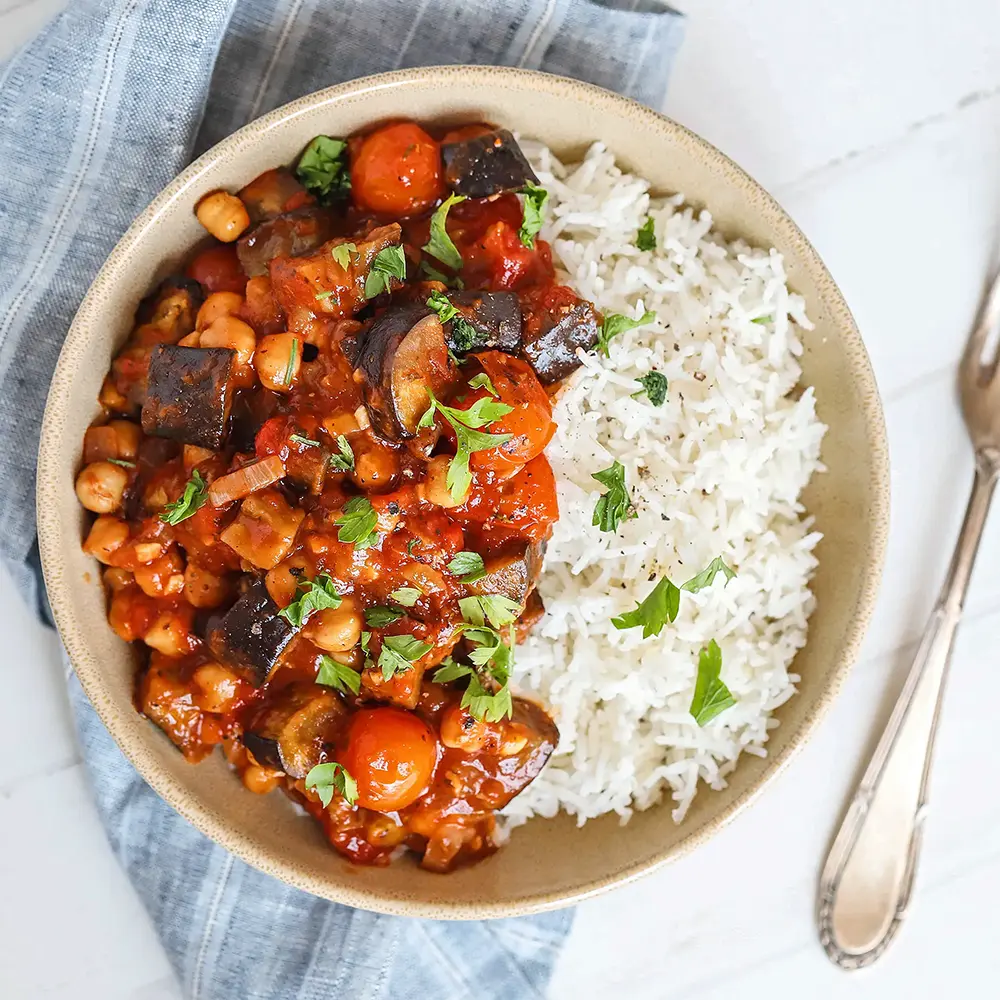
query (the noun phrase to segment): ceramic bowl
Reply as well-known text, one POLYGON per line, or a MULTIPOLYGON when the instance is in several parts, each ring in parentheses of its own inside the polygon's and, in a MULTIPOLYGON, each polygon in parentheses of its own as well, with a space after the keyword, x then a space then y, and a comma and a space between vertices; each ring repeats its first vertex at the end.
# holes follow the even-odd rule
POLYGON ((165 188, 131 226, 96 277, 71 326, 53 379, 44 420, 38 467, 38 526, 46 584, 58 627, 83 686, 119 746, 153 788, 198 829, 255 867, 320 897, 376 911, 433 918, 478 918, 516 915, 567 905, 646 874, 707 840, 754 798, 804 743, 830 704, 854 660, 875 600, 887 532, 888 502, 887 446, 877 389, 859 332, 831 276, 801 232, 770 196, 732 161, 687 129, 633 101, 569 79, 513 69, 456 66, 403 71, 353 81, 300 99, 255 121, 207 152, 165 188), (651 179, 655 192, 683 192, 695 206, 708 206, 722 232, 783 253, 790 286, 803 296, 816 329, 804 337, 803 382, 816 387, 819 418, 830 427, 821 452, 827 471, 814 477, 803 499, 823 534, 814 586, 817 604, 805 646, 792 668, 802 677, 799 694, 779 709, 765 759, 746 755, 722 792, 703 791, 680 826, 673 823, 669 801, 637 815, 623 828, 613 814, 579 828, 570 816, 534 821, 515 831, 508 845, 484 862, 442 877, 404 861, 385 868, 353 867, 328 847, 315 822, 297 813, 282 795, 260 797, 247 793, 219 755, 191 767, 158 729, 133 707, 134 652, 110 631, 98 565, 80 550, 87 517, 73 494, 83 429, 98 415, 97 393, 111 359, 130 331, 137 302, 203 235, 192 208, 204 193, 219 188, 235 190, 267 168, 291 162, 315 133, 343 135, 397 116, 443 124, 486 119, 544 141, 563 157, 578 154, 599 137, 630 170, 651 179))

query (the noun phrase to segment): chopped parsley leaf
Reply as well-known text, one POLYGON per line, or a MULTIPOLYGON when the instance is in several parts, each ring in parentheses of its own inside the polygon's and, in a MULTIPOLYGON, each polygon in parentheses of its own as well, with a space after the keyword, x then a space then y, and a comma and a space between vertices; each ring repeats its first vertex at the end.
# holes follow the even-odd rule
POLYGON ((602 532, 616 532, 622 520, 638 517, 626 488, 624 466, 616 460, 610 467, 592 475, 592 478, 608 488, 606 493, 602 494, 596 503, 592 522, 593 526, 599 526, 602 532))
POLYGON ((375 543, 377 536, 376 531, 377 515, 368 498, 358 496, 350 499, 345 503, 339 516, 333 522, 339 526, 338 539, 342 542, 354 544, 355 548, 365 548, 375 543))
POLYGON ((297 587, 295 599, 286 607, 279 611, 279 615, 295 628, 300 629, 316 611, 337 608, 341 603, 341 597, 337 593, 330 575, 320 574, 312 581, 300 581, 297 587))
POLYGON ((337 761, 315 765, 307 774, 305 780, 305 787, 309 790, 315 791, 324 807, 328 807, 336 790, 352 807, 356 802, 358 791, 356 782, 347 770, 337 761))
POLYGON ((199 471, 195 470, 185 485, 182 495, 177 500, 167 504, 159 515, 160 520, 170 525, 175 525, 190 517, 205 504, 207 498, 208 484, 201 475, 199 471))
POLYGON ((530 249, 534 249, 534 241, 543 224, 543 210, 549 196, 547 190, 529 181, 520 192, 524 197, 523 214, 522 224, 518 235, 523 245, 530 249))
POLYGON ((356 695, 360 692, 361 677, 360 673, 349 666, 340 663, 329 656, 323 654, 320 659, 320 666, 316 678, 316 684, 332 687, 344 693, 350 692, 356 695))
POLYGON ((345 242, 332 248, 332 255, 335 261, 345 270, 350 266, 351 260, 351 254, 357 252, 357 247, 355 243, 351 242, 345 242))
POLYGON ((694 594, 711 585, 717 574, 721 572, 725 575, 727 583, 736 576, 736 572, 723 561, 722 556, 718 556, 702 571, 683 584, 680 589, 694 594))
POLYGON ((350 176, 347 158, 347 143, 343 140, 319 134, 310 142, 301 156, 296 166, 296 175, 308 191, 321 201, 326 202, 345 195, 350 189, 350 176))
POLYGON ((465 196, 452 193, 435 211, 430 219, 430 237, 428 243, 421 249, 454 270, 460 270, 463 266, 463 260, 457 248, 447 232, 446 223, 448 212, 453 205, 465 200, 465 196))
POLYGON ((370 300, 383 292, 391 289, 390 278, 396 278, 401 281, 405 280, 406 270, 406 257, 401 245, 387 247, 380 251, 372 261, 365 283, 364 292, 366 299, 370 300))
POLYGON ((656 317, 652 311, 647 311, 638 319, 632 319, 621 314, 610 313, 605 315, 595 348, 596 351, 608 357, 610 340, 628 330, 645 325, 654 321, 656 317))
POLYGON ((381 670, 384 681, 388 681, 397 673, 410 669, 413 663, 432 649, 432 644, 417 639, 410 635, 391 635, 383 637, 382 646, 377 665, 381 670))
POLYGON ((657 246, 657 242, 654 230, 654 221, 651 216, 647 216, 646 220, 637 232, 635 246, 642 251, 650 251, 655 250, 657 246))
POLYGON ((620 630, 643 626, 643 638, 659 635, 667 621, 674 622, 679 611, 680 591, 669 579, 663 577, 645 599, 633 610, 612 619, 612 624, 620 630))
POLYGON ((330 464, 335 471, 344 472, 354 471, 355 465, 353 450, 345 435, 341 434, 336 437, 337 448, 339 453, 332 454, 330 458, 330 464))
POLYGON ((735 698, 720 677, 722 662, 722 652, 714 638, 700 651, 697 678, 691 705, 689 711, 699 726, 704 726, 736 702, 735 698))
POLYGON ((661 406, 665 401, 668 389, 668 379, 661 373, 654 370, 636 380, 644 387, 642 389, 631 394, 634 399, 645 393, 650 401, 655 406, 661 406))

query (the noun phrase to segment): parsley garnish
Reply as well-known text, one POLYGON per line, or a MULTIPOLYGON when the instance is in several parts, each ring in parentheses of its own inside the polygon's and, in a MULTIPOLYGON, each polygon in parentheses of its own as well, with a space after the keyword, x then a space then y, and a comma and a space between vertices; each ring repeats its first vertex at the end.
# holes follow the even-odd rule
POLYGON ((447 233, 446 224, 448 212, 453 205, 465 200, 465 195, 451 194, 434 212, 430 221, 430 237, 428 243, 423 246, 423 251, 434 257, 439 261, 454 270, 460 270, 463 266, 463 260, 457 248, 447 233))
POLYGON ((207 499, 208 484, 203 478, 199 471, 195 470, 186 484, 180 498, 166 505, 159 516, 160 520, 170 525, 175 525, 191 516, 204 505, 207 499))
POLYGON ((647 311, 638 319, 632 319, 624 315, 611 313, 605 315, 595 348, 596 351, 608 357, 610 340, 628 330, 648 324, 656 319, 655 313, 647 311))
POLYGON ((636 380, 644 387, 631 395, 634 399, 645 393, 650 401, 655 406, 661 406, 665 401, 668 389, 668 379, 659 372, 652 371, 636 380))
POLYGON ((320 574, 313 580, 299 583, 296 590, 296 598, 286 607, 279 611, 279 615, 296 628, 301 628, 316 611, 335 608, 341 604, 341 597, 337 593, 330 575, 320 574))
POLYGON ((293 337, 289 354, 289 358, 282 382, 285 386, 291 386, 294 377, 296 365, 298 357, 299 344, 299 340, 293 337))
POLYGON ((346 242, 333 247, 331 252, 334 259, 345 271, 349 266, 351 262, 351 254, 357 252, 357 247, 355 243, 351 242, 346 242))
POLYGON ((756 324, 763 325, 767 323, 774 318, 769 314, 761 316, 752 319, 751 322, 756 324))
POLYGON ((669 579, 663 577, 649 594, 634 610, 612 619, 612 624, 620 630, 643 626, 643 638, 659 635, 667 621, 674 622, 679 611, 680 591, 669 579))
POLYGON ((356 781, 344 767, 338 762, 330 762, 314 766, 307 774, 305 780, 305 787, 310 790, 315 791, 324 807, 329 806, 335 791, 342 795, 345 800, 352 806, 356 803, 358 792, 356 781))
POLYGON ((335 471, 346 472, 353 471, 355 467, 354 454, 347 437, 341 434, 337 436, 336 441, 339 453, 332 454, 329 461, 335 471))
POLYGON ((437 313, 442 324, 449 321, 458 315, 458 311, 449 299, 442 293, 435 290, 430 295, 426 301, 427 306, 437 313))
POLYGON ((361 677, 357 670, 340 663, 327 655, 322 655, 320 659, 320 666, 316 678, 316 684, 332 687, 344 693, 350 692, 356 695, 360 692, 361 677))
POLYGON ((377 514, 367 497, 352 497, 345 503, 339 516, 333 522, 341 527, 338 532, 338 539, 342 542, 354 544, 356 548, 366 548, 376 541, 377 514))
POLYGON ((288 437, 290 441, 303 446, 320 447, 320 442, 295 433, 294 433, 288 437))
POLYGON ((460 551, 451 559, 446 568, 454 575, 461 578, 461 582, 466 583, 473 582, 485 576, 485 569, 483 557, 474 551, 460 551))
POLYGON ((405 280, 406 266, 405 254, 401 245, 397 245, 384 248, 376 255, 371 264, 365 283, 364 293, 366 299, 371 299, 390 289, 390 278, 395 277, 401 281, 405 280))
POLYGON ((601 495, 595 507, 592 524, 605 532, 616 532, 623 519, 635 518, 637 515, 626 488, 624 466, 616 460, 608 469, 592 474, 592 478, 608 488, 607 492, 601 495))
POLYGON ((308 191, 323 201, 344 195, 351 187, 347 158, 347 142, 320 134, 310 142, 300 158, 296 167, 296 175, 308 191))
POLYGON ((478 400, 467 410, 461 410, 446 406, 438 402, 432 391, 428 388, 431 405, 418 422, 417 429, 432 426, 435 411, 440 413, 452 426, 456 434, 457 452, 449 467, 446 483, 454 500, 461 500, 468 491, 472 479, 469 467, 469 458, 472 453, 499 446, 511 438, 512 434, 488 434, 478 429, 512 412, 512 407, 485 397, 478 400))
POLYGON ((511 635, 511 646, 506 645, 498 633, 488 628, 468 628, 465 632, 466 638, 478 646, 470 654, 470 659, 500 687, 492 693, 485 688, 476 669, 448 658, 435 673, 433 679, 434 683, 446 683, 468 676, 469 682, 461 702, 461 707, 466 707, 475 718, 491 722, 499 722, 502 718, 512 716, 513 708, 509 682, 510 667, 513 657, 512 651, 513 635, 511 635))
POLYGON ((543 222, 543 209, 548 199, 549 195, 545 189, 529 181, 520 192, 524 196, 523 215, 522 225, 518 235, 523 245, 530 249, 534 249, 534 238, 541 229, 543 222))
POLYGON ((464 283, 459 277, 446 275, 425 261, 421 261, 420 270, 429 279, 440 282, 448 287, 459 289, 464 289, 464 283))
POLYGON ((520 614, 522 609, 520 604, 502 595, 495 594, 491 595, 478 595, 459 599, 459 607, 465 620, 475 626, 483 626, 488 621, 495 629, 514 622, 520 614))
POLYGON ((422 593, 418 588, 400 588, 392 592, 388 595, 400 605, 408 608, 414 606, 422 593))
POLYGON ((407 543, 407 553, 412 555, 414 549, 421 541, 417 538, 411 538, 407 543))
POLYGON ((382 646, 377 665, 381 670, 384 681, 388 681, 397 673, 410 669, 413 663, 432 649, 432 644, 417 639, 410 635, 392 635, 383 637, 382 646))
POLYGON ((321 301, 331 297, 335 294, 334 290, 329 290, 317 293, 314 296, 317 301, 321 301))
POLYGON ((711 585, 716 575, 721 572, 725 575, 727 583, 736 576, 736 572, 724 562, 721 556, 714 558, 705 569, 683 584, 680 589, 694 594, 711 585))
POLYGON ((136 468, 136 462, 117 458, 109 458, 105 460, 112 464, 122 467, 132 469, 136 468))
POLYGON ((635 246, 642 251, 651 251, 656 249, 657 243, 654 231, 654 221, 651 216, 647 216, 646 220, 637 232, 635 246))
POLYGON ((472 378, 468 383, 471 388, 484 388, 494 397, 499 398, 499 395, 495 389, 489 376, 485 373, 481 373, 472 378))
POLYGON ((364 609, 364 616, 367 624, 373 628, 381 628, 394 623, 405 615, 403 609, 386 606, 372 606, 364 609))
POLYGON ((722 652, 714 638, 699 654, 698 672, 690 712, 699 726, 703 726, 737 702, 735 698, 720 677, 722 662, 722 652))

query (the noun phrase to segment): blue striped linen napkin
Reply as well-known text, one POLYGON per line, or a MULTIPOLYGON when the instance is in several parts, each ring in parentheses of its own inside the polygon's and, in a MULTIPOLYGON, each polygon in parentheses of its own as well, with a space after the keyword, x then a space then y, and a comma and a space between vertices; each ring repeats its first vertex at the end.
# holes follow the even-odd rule
MULTIPOLYGON (((487 63, 535 68, 584 79, 659 106, 682 33, 682 16, 648 0, 336 0, 76 0, 0 71, 0 344, 0 553, 27 601, 46 615, 34 527, 34 458, 47 385, 67 328, 94 274, 133 218, 192 158, 255 117, 301 95, 349 79, 400 67, 452 63, 487 63)), ((72 676, 69 693, 96 801, 112 847, 152 917, 185 996, 195 1000, 449 1000, 542 997, 573 916, 569 910, 527 918, 477 922, 443 922, 386 917, 326 902, 263 875, 204 838, 156 796, 119 752, 72 676)))

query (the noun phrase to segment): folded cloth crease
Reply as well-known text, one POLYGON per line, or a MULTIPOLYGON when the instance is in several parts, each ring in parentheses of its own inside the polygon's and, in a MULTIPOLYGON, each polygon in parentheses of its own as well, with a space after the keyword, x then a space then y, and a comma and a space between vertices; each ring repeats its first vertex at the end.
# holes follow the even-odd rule
MULTIPOLYGON (((34 521, 35 456, 45 395, 61 344, 81 299, 104 259, 132 220, 189 160, 262 113, 321 87, 394 68, 478 62, 534 68, 584 79, 659 106, 682 32, 683 17, 652 0, 201 0, 75 0, 0 70, 0 222, 5 238, 0 243, 0 554, 27 602, 44 614, 34 521)), ((571 911, 489 922, 442 922, 391 918, 332 904, 285 885, 249 867, 203 837, 150 790, 116 747, 72 675, 68 690, 95 799, 111 845, 147 908, 185 995, 193 1000, 392 1000, 542 997, 571 922, 571 911)))

